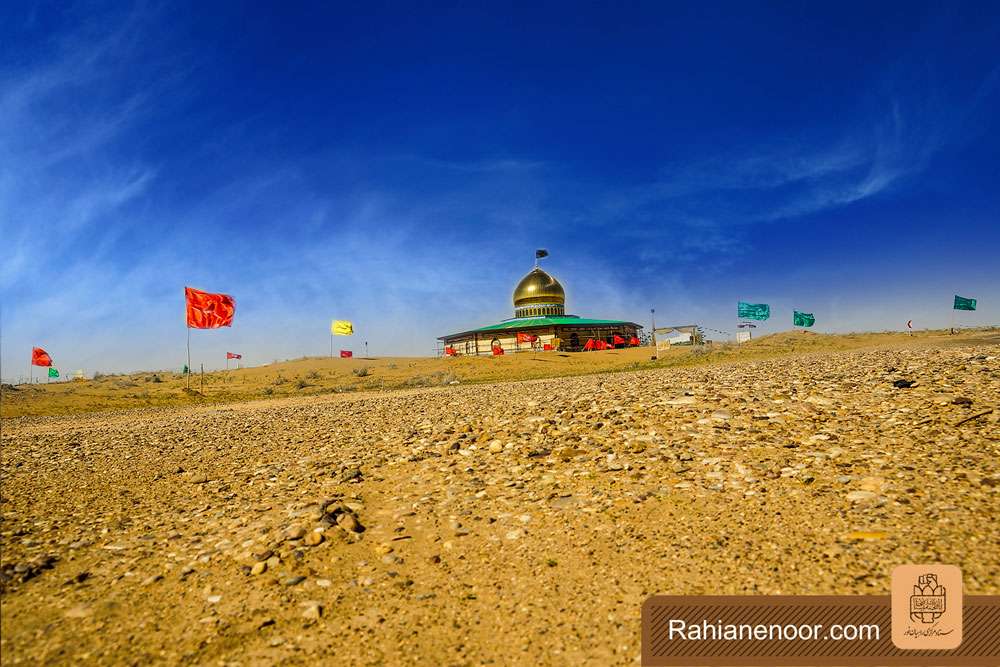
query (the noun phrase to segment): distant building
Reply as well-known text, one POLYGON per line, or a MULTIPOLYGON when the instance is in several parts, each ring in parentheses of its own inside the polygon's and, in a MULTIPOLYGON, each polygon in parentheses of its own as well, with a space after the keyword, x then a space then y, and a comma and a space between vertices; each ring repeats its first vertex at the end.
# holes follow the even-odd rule
POLYGON ((692 324, 690 325, 685 325, 666 327, 657 327, 655 330, 658 349, 666 349, 674 345, 699 345, 704 343, 704 335, 701 329, 698 325, 692 324))
POLYGON ((584 318, 565 314, 565 290, 555 278, 537 266, 523 277, 516 287, 513 295, 514 317, 498 323, 440 337, 446 354, 461 355, 492 355, 495 348, 500 348, 506 353, 548 349, 556 349, 575 352, 590 349, 599 341, 601 346, 622 347, 637 344, 641 326, 629 321, 584 318))

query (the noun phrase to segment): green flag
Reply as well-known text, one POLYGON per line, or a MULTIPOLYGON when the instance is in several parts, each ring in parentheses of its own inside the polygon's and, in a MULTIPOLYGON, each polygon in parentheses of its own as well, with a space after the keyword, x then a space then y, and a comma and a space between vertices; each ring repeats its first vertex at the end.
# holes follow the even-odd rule
POLYGON ((815 322, 815 318, 813 314, 794 311, 793 318, 793 326, 812 327, 815 322))
POLYGON ((743 302, 738 302, 738 317, 741 319, 766 320, 770 317, 770 309, 768 304, 754 304, 743 302))
POLYGON ((187 364, 186 363, 183 367, 182 374, 187 374, 190 372, 189 368, 187 364))
POLYGON ((967 298, 955 295, 953 309, 958 310, 976 311, 977 300, 973 298, 967 298))
POLYGON ((51 378, 58 378, 59 376, 59 372, 56 368, 52 367, 48 367, 48 377, 51 378))

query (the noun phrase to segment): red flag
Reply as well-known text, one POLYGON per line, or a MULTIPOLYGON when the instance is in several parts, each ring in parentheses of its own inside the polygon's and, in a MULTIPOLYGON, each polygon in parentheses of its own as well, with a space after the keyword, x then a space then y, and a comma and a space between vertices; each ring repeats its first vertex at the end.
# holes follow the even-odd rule
POLYGON ((616 345, 624 345, 626 341, 625 340, 624 338, 618 335, 614 335, 613 338, 613 344, 616 345))
POLYGON ((235 309, 235 300, 230 295, 209 293, 185 287, 187 326, 191 328, 208 329, 232 325, 235 309))
POLYGON ((629 340, 629 345, 632 346, 638 346, 641 344, 640 340, 636 337, 632 336, 629 340))
POLYGON ((492 353, 495 357, 496 356, 504 355, 504 351, 503 348, 498 346, 499 347, 493 347, 492 349, 492 353))
POLYGON ((226 358, 229 359, 241 359, 243 355, 235 353, 227 352, 226 354, 226 358))
POLYGON ((600 339, 595 341, 595 345, 596 349, 601 350, 609 349, 610 345, 605 341, 600 339))
POLYGON ((48 367, 52 367, 52 360, 49 354, 44 349, 37 347, 33 347, 32 352, 31 365, 37 366, 48 367))
POLYGON ((516 339, 518 343, 527 342, 534 342, 538 340, 537 336, 525 333, 516 333, 516 339))
POLYGON ((551 351, 554 349, 552 345, 550 344, 544 344, 543 347, 543 351, 551 351))
POLYGON ((449 356, 457 356, 457 352, 455 348, 448 346, 449 347, 445 347, 445 354, 449 356))
POLYGON ((348 350, 340 350, 340 357, 343 358, 352 358, 353 356, 353 352, 348 350))
POLYGON ((583 350, 587 351, 594 350, 595 348, 595 343, 594 339, 588 339, 588 340, 585 345, 584 344, 583 350))

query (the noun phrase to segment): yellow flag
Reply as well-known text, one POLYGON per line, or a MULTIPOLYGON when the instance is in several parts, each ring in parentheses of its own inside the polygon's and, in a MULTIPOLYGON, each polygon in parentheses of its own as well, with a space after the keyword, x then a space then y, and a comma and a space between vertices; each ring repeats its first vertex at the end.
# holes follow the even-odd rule
POLYGON ((341 320, 333 320, 331 327, 331 333, 335 335, 344 335, 346 336, 353 335, 353 325, 351 321, 341 320))

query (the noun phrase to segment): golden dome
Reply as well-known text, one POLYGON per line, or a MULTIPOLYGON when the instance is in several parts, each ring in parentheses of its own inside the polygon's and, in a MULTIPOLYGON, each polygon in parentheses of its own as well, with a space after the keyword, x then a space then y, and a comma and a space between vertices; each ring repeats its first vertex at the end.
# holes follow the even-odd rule
POLYGON ((532 304, 556 304, 563 305, 565 301, 565 290, 557 280, 541 269, 536 267, 521 279, 514 291, 513 298, 515 309, 532 304))

